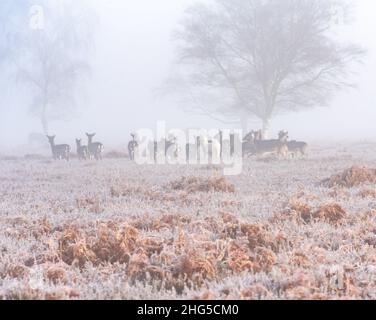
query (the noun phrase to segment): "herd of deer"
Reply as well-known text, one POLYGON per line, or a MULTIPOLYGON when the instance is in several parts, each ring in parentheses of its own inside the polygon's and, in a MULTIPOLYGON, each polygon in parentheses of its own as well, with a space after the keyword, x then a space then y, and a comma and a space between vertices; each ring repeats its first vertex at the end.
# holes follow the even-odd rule
MULTIPOLYGON (((242 140, 242 147, 243 157, 250 156, 263 156, 273 154, 285 158, 289 156, 295 158, 299 156, 304 156, 308 147, 307 142, 293 140, 289 142, 289 135, 287 131, 280 131, 278 138, 269 140, 263 138, 262 130, 257 131, 252 131, 245 136, 242 140)), ((209 156, 212 156, 215 152, 219 158, 222 158, 225 143, 229 143, 231 155, 234 155, 235 135, 230 135, 230 141, 225 141, 223 138, 223 133, 220 131, 217 139, 210 139, 201 136, 196 138, 196 146, 188 144, 187 143, 186 148, 187 161, 189 160, 190 152, 195 146, 197 150, 206 146, 209 156)), ((130 159, 134 161, 136 151, 139 145, 136 139, 136 135, 132 133, 132 139, 128 145, 128 151, 130 159)), ((180 151, 175 138, 163 141, 165 146, 163 152, 167 155, 168 150, 172 147, 175 154, 180 151)), ((155 160, 158 152, 158 143, 156 141, 151 147, 154 153, 154 158, 155 160)), ((196 157, 200 157, 197 153, 196 157)))
MULTIPOLYGON (((88 145, 82 145, 82 139, 76 139, 77 155, 79 160, 86 160, 91 159, 102 160, 102 156, 104 149, 104 145, 99 142, 93 142, 93 137, 97 134, 90 134, 86 133, 88 140, 88 145)), ((49 143, 51 147, 52 155, 54 160, 64 160, 69 161, 70 159, 71 148, 68 144, 64 144, 56 145, 55 142, 55 136, 47 136, 49 143)))
POLYGON ((289 133, 286 131, 280 131, 279 134, 278 139, 274 139, 270 140, 263 139, 262 132, 261 130, 259 131, 252 131, 244 137, 243 142, 243 155, 250 155, 263 156, 269 154, 276 154, 282 157, 288 157, 289 155, 293 157, 304 156, 309 145, 306 142, 293 140, 294 141, 289 141, 289 133))
MULTIPOLYGON (((271 154, 275 154, 279 157, 286 157, 290 156, 295 157, 305 155, 308 143, 300 141, 289 141, 289 134, 285 131, 280 131, 278 138, 269 140, 263 138, 262 131, 252 131, 243 138, 242 143, 243 156, 263 156, 271 154)), ((102 160, 103 156, 104 146, 101 142, 93 142, 94 134, 85 133, 88 139, 88 145, 82 145, 82 139, 76 139, 77 154, 78 160, 102 160)), ((47 136, 51 147, 53 159, 70 161, 71 147, 67 144, 55 145, 55 136, 47 136)), ((209 140, 202 137, 197 137, 195 148, 199 149, 205 145, 211 146, 207 150, 212 154, 217 152, 219 157, 221 157, 224 143, 222 132, 219 132, 219 141, 209 140)), ((163 152, 167 155, 168 151, 174 148, 173 153, 176 157, 179 150, 176 137, 169 140, 165 139, 163 152)), ((139 145, 135 134, 131 134, 132 138, 128 145, 128 153, 131 160, 135 160, 136 151, 139 145)), ((229 141, 231 153, 234 154, 235 135, 231 135, 229 141)), ((158 152, 158 143, 154 142, 150 147, 154 155, 155 160, 158 152)), ((187 161, 190 149, 194 146, 187 144, 186 147, 187 161)))

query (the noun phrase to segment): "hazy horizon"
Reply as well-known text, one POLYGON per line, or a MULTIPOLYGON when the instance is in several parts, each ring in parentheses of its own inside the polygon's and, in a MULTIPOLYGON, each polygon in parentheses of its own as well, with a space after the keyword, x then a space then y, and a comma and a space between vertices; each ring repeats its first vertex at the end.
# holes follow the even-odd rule
MULTIPOLYGON (((142 128, 155 128, 157 120, 164 120, 170 128, 202 127, 206 128, 229 127, 208 117, 187 113, 178 105, 172 101, 156 98, 154 92, 169 75, 174 57, 174 47, 171 41, 171 36, 183 14, 186 6, 194 2, 185 0, 166 0, 162 3, 149 0, 135 2, 115 0, 104 1, 96 0, 91 3, 98 16, 100 23, 95 35, 95 46, 91 57, 92 71, 81 97, 77 116, 70 122, 56 121, 51 123, 50 131, 58 136, 59 141, 65 141, 74 145, 74 137, 84 137, 85 132, 97 132, 98 136, 107 146, 125 146, 129 140, 129 132, 142 128)), ((376 25, 373 15, 376 4, 370 0, 363 0, 356 3, 356 11, 354 23, 343 36, 368 50, 364 65, 360 67, 358 87, 347 92, 339 92, 329 108, 318 108, 298 113, 293 113, 274 118, 271 123, 272 134, 281 129, 289 130, 291 137, 295 139, 305 139, 309 141, 328 140, 376 140, 375 124, 376 114, 376 96, 373 90, 373 83, 376 79, 376 39, 373 35, 376 25)), ((10 79, 0 79, 3 89, 2 108, 0 108, 0 144, 7 149, 15 149, 19 146, 27 143, 28 134, 42 131, 40 121, 28 115, 28 96, 10 79)), ((255 120, 251 128, 260 128, 260 122, 255 120)))

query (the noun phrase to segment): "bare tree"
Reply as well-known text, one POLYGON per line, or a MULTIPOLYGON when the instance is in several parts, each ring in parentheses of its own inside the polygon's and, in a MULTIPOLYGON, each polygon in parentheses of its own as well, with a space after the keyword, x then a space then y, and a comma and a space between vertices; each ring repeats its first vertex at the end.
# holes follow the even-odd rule
POLYGON ((6 32, 4 20, 5 20, 4 16, 3 5, 1 5, 0 8, 0 64, 4 62, 6 54, 7 38, 7 32, 6 32))
POLYGON ((219 115, 227 119, 244 119, 248 117, 256 117, 262 120, 264 132, 268 130, 270 120, 276 113, 327 105, 336 90, 353 84, 347 81, 354 62, 361 62, 364 51, 355 45, 342 44, 337 33, 342 25, 348 23, 349 6, 344 5, 344 1, 326 0, 214 0, 212 5, 196 4, 189 8, 175 36, 178 54, 179 72, 174 70, 175 76, 170 82, 175 93, 185 93, 194 109, 212 115, 219 115))
MULTIPOLYGON (((2 0, 0 3, 0 64, 2 64, 11 58, 11 54, 15 40, 15 33, 16 35, 15 26, 15 22, 20 17, 19 13, 17 9, 17 5, 14 1, 10 0, 2 0)), ((17 3, 20 4, 25 5, 27 0, 21 0, 17 3)))
MULTIPOLYGON (((15 53, 15 49, 17 42, 17 34, 21 28, 20 24, 21 16, 25 15, 25 11, 19 10, 20 7, 27 8, 27 4, 30 0, 21 0, 17 1, 11 0, 2 0, 0 3, 0 66, 1 70, 0 77, 0 84, 2 89, 0 92, 0 100, 3 102, 7 99, 7 91, 4 87, 6 83, 9 83, 10 78, 14 71, 15 53)), ((0 112, 7 108, 9 105, 5 103, 0 103, 0 112)))
POLYGON ((91 12, 78 1, 69 0, 62 2, 52 2, 46 1, 42 2, 41 11, 34 14, 43 14, 43 16, 31 16, 30 19, 43 19, 41 24, 36 21, 36 28, 31 24, 22 36, 22 42, 19 56, 21 60, 18 71, 18 79, 29 87, 33 98, 30 111, 40 119, 45 134, 49 134, 49 122, 55 120, 68 119, 72 117, 76 104, 77 90, 82 82, 82 78, 90 72, 90 66, 88 56, 92 41, 92 19, 91 12))

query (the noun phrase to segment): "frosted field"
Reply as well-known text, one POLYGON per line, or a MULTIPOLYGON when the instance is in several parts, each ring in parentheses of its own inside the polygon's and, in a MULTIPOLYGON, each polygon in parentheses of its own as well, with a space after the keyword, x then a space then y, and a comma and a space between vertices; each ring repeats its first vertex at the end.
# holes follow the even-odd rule
POLYGON ((220 168, 212 166, 138 166, 125 159, 106 159, 102 162, 54 162, 48 158, 35 160, 1 158, 0 164, 0 299, 287 299, 376 298, 376 170, 376 143, 359 143, 322 147, 313 147, 305 159, 275 161, 250 159, 245 160, 243 172, 240 176, 222 178, 220 168), (351 172, 354 185, 329 186, 319 182, 356 165, 358 169, 351 172), (361 172, 362 166, 373 169, 366 172, 361 172))

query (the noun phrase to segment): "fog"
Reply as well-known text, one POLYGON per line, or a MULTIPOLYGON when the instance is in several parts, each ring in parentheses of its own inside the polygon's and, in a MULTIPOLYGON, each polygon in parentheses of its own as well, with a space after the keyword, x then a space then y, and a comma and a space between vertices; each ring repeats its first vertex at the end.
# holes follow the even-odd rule
MULTIPOLYGON (((84 137, 84 132, 97 132, 97 137, 106 144, 115 147, 126 147, 131 132, 141 128, 155 128, 157 120, 164 120, 170 128, 203 127, 208 128, 230 127, 209 117, 187 112, 173 100, 159 97, 156 91, 172 71, 175 53, 172 35, 186 8, 193 1, 185 0, 168 0, 158 1, 146 0, 134 1, 112 0, 94 0, 90 2, 98 17, 98 25, 94 30, 94 43, 90 56, 91 72, 78 97, 77 115, 68 121, 55 121, 50 123, 50 132, 57 135, 59 141, 66 139, 73 145, 75 137, 84 137)), ((374 15, 376 4, 374 0, 357 0, 356 4, 353 24, 342 31, 344 39, 358 44, 367 49, 367 54, 356 78, 357 88, 338 93, 328 107, 288 114, 273 118, 271 122, 271 130, 273 134, 281 129, 289 130, 291 137, 313 141, 328 139, 333 140, 375 140, 376 96, 374 89, 376 78, 376 40, 374 33, 376 22, 374 15)), ((39 118, 31 117, 28 112, 30 98, 27 91, 12 79, 0 77, 0 83, 2 88, 0 114, 0 144, 7 149, 14 150, 27 143, 28 135, 33 132, 42 132, 39 118)), ((262 124, 256 118, 249 126, 258 130, 262 124)))

